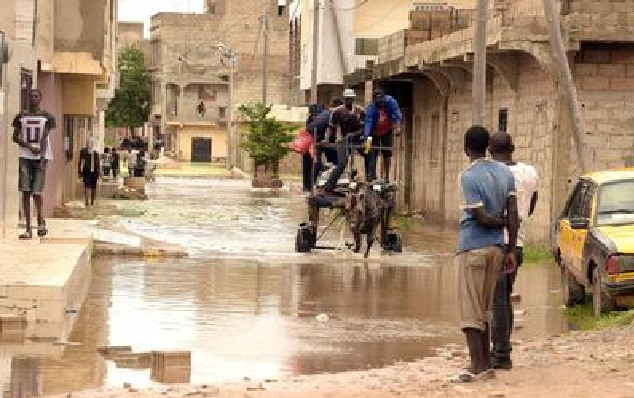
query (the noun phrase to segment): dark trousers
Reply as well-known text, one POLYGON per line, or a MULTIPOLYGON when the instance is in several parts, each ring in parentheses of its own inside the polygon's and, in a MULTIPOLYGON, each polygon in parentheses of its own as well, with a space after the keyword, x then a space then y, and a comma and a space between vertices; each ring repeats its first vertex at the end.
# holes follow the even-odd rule
POLYGON ((338 181, 346 168, 347 164, 349 158, 348 149, 344 142, 337 143, 336 154, 337 158, 336 163, 336 167, 331 174, 324 186, 324 190, 327 192, 332 192, 336 186, 338 181))
POLYGON ((312 157, 308 154, 304 154, 302 157, 302 167, 303 187, 303 191, 307 192, 311 191, 313 183, 313 161, 312 157))
POLYGON ((497 283, 494 295, 493 308, 492 306, 493 318, 491 331, 492 347, 492 355, 495 359, 505 361, 510 359, 511 349, 511 334, 514 322, 514 313, 511 301, 511 296, 519 267, 522 265, 524 256, 523 253, 523 248, 519 247, 516 250, 517 264, 518 266, 512 274, 507 274, 501 270, 497 283))
POLYGON ((376 151, 370 151, 370 153, 363 155, 364 159, 366 181, 369 182, 375 181, 377 176, 376 173, 378 154, 376 151))

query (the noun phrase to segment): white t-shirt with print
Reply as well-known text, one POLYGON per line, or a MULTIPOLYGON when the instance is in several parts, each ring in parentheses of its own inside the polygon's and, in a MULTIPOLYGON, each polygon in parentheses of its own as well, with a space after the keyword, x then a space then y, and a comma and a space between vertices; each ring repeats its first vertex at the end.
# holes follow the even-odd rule
MULTIPOLYGON (((516 163, 515 165, 509 166, 515 178, 515 182, 517 191, 517 199, 518 213, 520 221, 520 227, 518 232, 517 245, 519 247, 523 247, 525 238, 524 223, 523 221, 528 219, 529 215, 530 205, 533 194, 537 192, 538 176, 536 169, 530 165, 522 163, 516 163)), ((505 242, 508 243, 508 233, 505 229, 505 242)))

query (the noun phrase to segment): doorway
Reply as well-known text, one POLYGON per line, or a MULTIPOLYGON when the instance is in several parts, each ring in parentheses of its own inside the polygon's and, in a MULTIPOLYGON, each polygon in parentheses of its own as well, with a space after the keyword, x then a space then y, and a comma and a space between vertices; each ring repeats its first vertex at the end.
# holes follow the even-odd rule
POLYGON ((210 163, 212 159, 212 138, 193 138, 191 145, 191 161, 201 163, 210 163))

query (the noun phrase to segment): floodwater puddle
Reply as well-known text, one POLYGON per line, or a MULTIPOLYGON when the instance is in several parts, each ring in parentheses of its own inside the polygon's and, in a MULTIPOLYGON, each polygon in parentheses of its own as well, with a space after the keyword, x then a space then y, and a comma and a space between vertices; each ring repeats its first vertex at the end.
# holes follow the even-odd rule
MULTIPOLYGON (((405 254, 385 257, 377 254, 366 264, 347 254, 320 253, 301 257, 293 253, 295 229, 305 212, 304 200, 287 192, 276 195, 253 193, 243 184, 231 181, 162 179, 150 193, 151 201, 133 205, 145 207, 146 215, 140 219, 118 220, 140 233, 188 247, 195 256, 189 259, 162 260, 99 259, 93 268, 91 287, 66 346, 25 353, 17 346, 0 344, 0 385, 3 396, 20 397, 46 395, 104 387, 121 387, 125 382, 141 388, 163 381, 190 381, 194 383, 211 383, 225 381, 279 379, 288 376, 377 368, 399 361, 410 361, 434 355, 439 347, 464 341, 457 327, 456 276, 452 252, 455 232, 431 226, 418 227, 405 236, 405 254), (159 376, 149 356, 152 351, 191 352, 190 367, 176 366, 159 376), (129 355, 103 355, 103 347, 130 347, 129 355), (277 257, 257 254, 275 252, 277 257)), ((520 314, 514 340, 556 334, 568 328, 560 310, 559 271, 552 265, 533 265, 520 270, 516 289, 523 299, 516 307, 520 314)))

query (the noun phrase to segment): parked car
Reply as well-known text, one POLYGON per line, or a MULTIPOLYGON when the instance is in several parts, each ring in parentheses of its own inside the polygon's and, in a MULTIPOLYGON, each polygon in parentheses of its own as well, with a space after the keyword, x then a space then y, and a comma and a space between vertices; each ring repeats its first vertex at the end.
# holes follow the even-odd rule
POLYGON ((590 173, 580 178, 568 199, 562 214, 556 225, 556 245, 553 249, 556 259, 562 270, 562 280, 564 303, 567 307, 584 302, 586 288, 592 291, 594 312, 597 317, 618 307, 634 307, 634 169, 620 169, 590 173))

